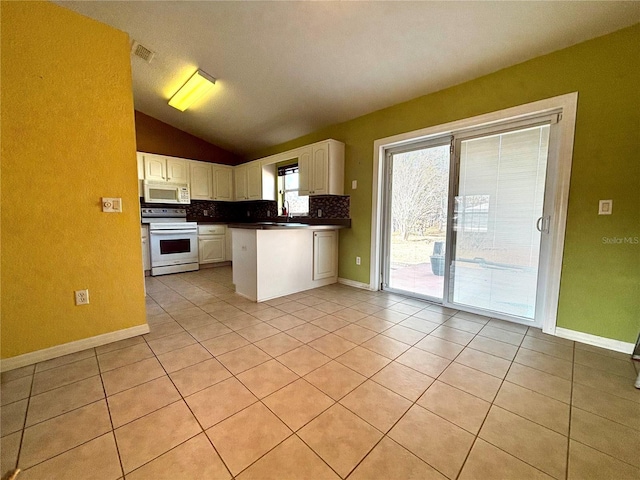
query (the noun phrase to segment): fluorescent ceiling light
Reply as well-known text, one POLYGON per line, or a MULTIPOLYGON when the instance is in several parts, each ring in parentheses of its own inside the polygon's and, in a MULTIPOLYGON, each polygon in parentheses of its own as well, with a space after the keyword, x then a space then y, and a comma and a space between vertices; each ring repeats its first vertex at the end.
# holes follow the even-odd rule
POLYGON ((189 80, 173 95, 169 101, 169 105, 181 111, 183 111, 190 107, 193 103, 207 92, 214 86, 216 79, 201 70, 197 70, 189 80))

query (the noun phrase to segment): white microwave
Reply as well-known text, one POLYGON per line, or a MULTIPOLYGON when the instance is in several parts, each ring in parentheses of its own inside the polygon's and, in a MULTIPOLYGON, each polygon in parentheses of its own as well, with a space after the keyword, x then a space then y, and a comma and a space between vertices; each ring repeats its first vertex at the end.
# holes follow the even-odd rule
POLYGON ((144 203, 150 203, 173 204, 190 204, 190 195, 189 186, 185 184, 175 184, 159 182, 151 182, 146 180, 143 182, 144 190, 144 203))

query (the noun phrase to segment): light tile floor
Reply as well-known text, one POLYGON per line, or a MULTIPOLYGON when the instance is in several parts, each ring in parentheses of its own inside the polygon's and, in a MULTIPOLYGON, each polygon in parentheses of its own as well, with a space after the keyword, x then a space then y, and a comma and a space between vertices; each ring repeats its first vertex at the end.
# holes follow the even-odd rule
POLYGON ((229 267, 148 279, 147 310, 151 333, 2 374, 1 465, 3 473, 17 465, 23 470, 18 479, 304 479, 517 479, 530 478, 609 479, 640 478, 640 392, 633 387, 637 366, 624 355, 545 335, 538 330, 399 297, 334 285, 257 304, 233 294, 229 267))

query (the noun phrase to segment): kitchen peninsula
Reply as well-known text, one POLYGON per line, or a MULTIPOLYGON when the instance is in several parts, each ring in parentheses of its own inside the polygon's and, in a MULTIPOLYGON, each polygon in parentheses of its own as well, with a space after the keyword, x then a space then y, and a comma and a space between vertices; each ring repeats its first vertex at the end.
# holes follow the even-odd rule
POLYGON ((338 229, 346 227, 342 225, 313 225, 300 223, 259 222, 231 224, 233 248, 233 282, 236 287, 236 293, 256 302, 260 302, 337 282, 338 270, 338 229))

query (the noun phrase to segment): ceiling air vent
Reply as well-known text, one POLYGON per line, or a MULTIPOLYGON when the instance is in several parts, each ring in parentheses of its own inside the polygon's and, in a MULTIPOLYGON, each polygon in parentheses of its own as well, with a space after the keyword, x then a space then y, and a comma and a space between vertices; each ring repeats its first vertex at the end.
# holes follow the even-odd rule
POLYGON ((132 53, 136 56, 144 60, 150 64, 156 53, 136 41, 133 41, 132 48, 132 53))

